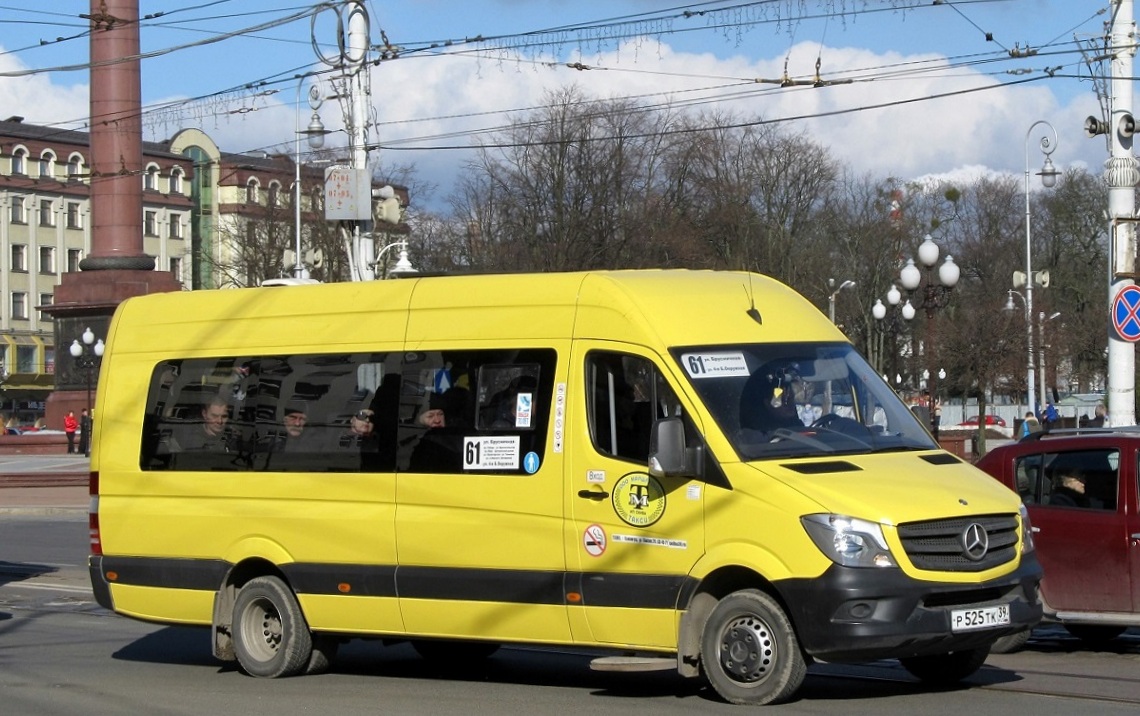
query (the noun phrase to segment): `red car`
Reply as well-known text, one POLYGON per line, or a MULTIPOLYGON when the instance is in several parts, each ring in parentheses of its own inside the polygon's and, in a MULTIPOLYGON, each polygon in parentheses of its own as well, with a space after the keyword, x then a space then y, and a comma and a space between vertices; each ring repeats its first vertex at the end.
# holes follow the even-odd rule
MULTIPOLYGON (((1038 559, 1045 572, 1040 587, 1046 621, 1059 622, 1073 635, 1093 645, 1113 639, 1130 627, 1140 627, 1140 498, 1138 482, 1140 459, 1140 427, 1042 431, 990 451, 976 465, 1019 494, 1030 516, 1038 559)), ((1030 636, 1026 632, 999 639, 993 651, 1013 651, 1030 636)))
MULTIPOLYGON (((985 423, 987 426, 998 427, 1006 427, 1006 421, 1001 417, 994 415, 985 415, 985 423)), ((980 417, 975 415, 960 423, 959 426, 975 427, 979 425, 980 417)))

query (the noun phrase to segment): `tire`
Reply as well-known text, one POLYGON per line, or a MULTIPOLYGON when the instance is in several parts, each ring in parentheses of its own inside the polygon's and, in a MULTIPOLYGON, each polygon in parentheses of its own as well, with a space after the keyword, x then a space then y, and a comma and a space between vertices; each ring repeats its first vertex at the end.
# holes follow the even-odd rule
POLYGON ((427 640, 413 640, 411 643, 416 652, 423 658, 432 661, 455 663, 460 662, 482 661, 490 657, 499 650, 500 645, 492 642, 467 641, 427 640))
POLYGON ((1108 625, 1073 624, 1064 624, 1065 629, 1073 636, 1078 638, 1090 645, 1097 646, 1103 646, 1117 637, 1125 631, 1126 627, 1122 626, 1108 625))
POLYGON ((339 647, 340 642, 336 638, 324 635, 312 634, 312 649, 309 662, 304 672, 305 675, 314 675, 326 673, 331 667, 339 647))
POLYGON ((992 644, 990 649, 990 653, 1002 654, 1013 653, 1022 649, 1030 638, 1031 632, 1030 628, 1021 631, 1001 637, 992 644))
POLYGON ((790 620, 774 598, 757 590, 742 590, 729 595, 717 603, 705 624, 701 637, 700 661, 705 678, 720 697, 733 704, 750 705, 777 704, 788 700, 800 689, 806 674, 807 666, 790 620))
POLYGON ((263 576, 251 580, 241 588, 235 601, 232 621, 234 649, 241 668, 249 675, 266 678, 279 678, 299 675, 307 670, 313 657, 313 642, 311 633, 293 593, 283 581, 274 576, 263 576))
POLYGON ((982 666, 990 652, 989 646, 943 654, 904 658, 899 661, 907 671, 923 682, 935 685, 946 686, 956 684, 974 673, 982 666))

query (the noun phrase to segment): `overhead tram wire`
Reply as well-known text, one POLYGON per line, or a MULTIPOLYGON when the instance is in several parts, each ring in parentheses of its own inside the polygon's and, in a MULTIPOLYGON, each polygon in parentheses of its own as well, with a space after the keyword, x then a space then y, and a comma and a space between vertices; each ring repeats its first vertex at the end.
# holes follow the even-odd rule
MULTIPOLYGON (((843 108, 814 113, 788 116, 771 119, 761 119, 718 125, 716 129, 736 129, 815 119, 888 108, 1006 88, 1010 86, 1030 83, 1048 79, 1044 76, 1039 76, 1014 80, 1006 83, 970 88, 948 92, 877 103, 855 107, 843 108)), ((500 149, 533 146, 543 146, 562 143, 567 140, 553 140, 520 143, 512 142, 487 144, 476 147, 469 145, 436 145, 428 147, 402 147, 389 143, 371 143, 368 149, 382 149, 396 151, 455 150, 470 150, 474 148, 500 149)), ((666 130, 649 134, 622 134, 621 139, 636 139, 651 136, 665 136, 706 131, 707 127, 697 127, 675 130, 666 130)), ((585 138, 576 138, 574 142, 611 141, 618 137, 608 135, 585 138)))

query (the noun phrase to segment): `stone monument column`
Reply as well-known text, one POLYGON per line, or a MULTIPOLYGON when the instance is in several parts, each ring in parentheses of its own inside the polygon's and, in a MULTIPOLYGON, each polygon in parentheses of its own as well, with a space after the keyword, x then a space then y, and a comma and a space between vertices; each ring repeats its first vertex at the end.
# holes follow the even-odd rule
MULTIPOLYGON (((144 253, 143 230, 143 154, 142 147, 140 51, 138 0, 90 0, 91 14, 82 16, 90 21, 90 169, 91 245, 77 272, 61 274, 61 282, 55 289, 53 305, 42 309, 54 318, 56 389, 48 399, 45 418, 50 428, 60 428, 69 409, 79 416, 87 402, 88 375, 83 360, 74 358, 68 348, 90 327, 97 338, 111 343, 106 331, 117 304, 129 297, 158 292, 181 290, 181 284, 167 271, 155 271, 155 258, 144 253)), ((97 368, 90 380, 97 390, 97 368)))

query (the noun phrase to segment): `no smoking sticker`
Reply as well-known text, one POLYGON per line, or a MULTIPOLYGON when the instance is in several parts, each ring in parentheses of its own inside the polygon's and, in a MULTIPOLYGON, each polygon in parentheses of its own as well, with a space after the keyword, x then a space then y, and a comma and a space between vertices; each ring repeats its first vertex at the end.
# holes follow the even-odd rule
POLYGON ((605 531, 600 525, 592 524, 585 529, 583 536, 583 545, 585 550, 590 556, 597 557, 601 556, 605 552, 607 542, 605 531))

